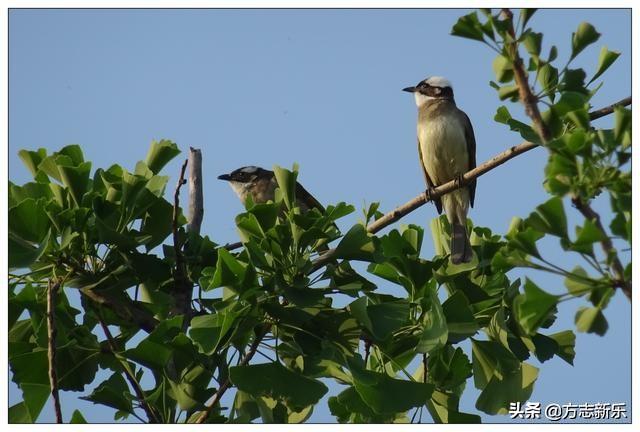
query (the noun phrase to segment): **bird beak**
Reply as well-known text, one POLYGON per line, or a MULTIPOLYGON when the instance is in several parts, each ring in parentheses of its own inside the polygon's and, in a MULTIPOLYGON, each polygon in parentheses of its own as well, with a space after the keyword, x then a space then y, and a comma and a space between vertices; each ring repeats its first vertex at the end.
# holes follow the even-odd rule
POLYGON ((410 86, 412 87, 407 87, 401 90, 403 91, 413 93, 416 91, 416 87, 414 86, 410 86))
POLYGON ((231 179, 230 175, 228 174, 224 174, 217 177, 220 180, 230 181, 231 179))

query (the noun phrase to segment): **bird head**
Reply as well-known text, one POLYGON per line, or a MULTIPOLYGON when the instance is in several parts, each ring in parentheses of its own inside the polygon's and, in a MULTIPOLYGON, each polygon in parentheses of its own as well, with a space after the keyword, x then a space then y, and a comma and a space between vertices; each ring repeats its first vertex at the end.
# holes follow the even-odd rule
POLYGON ((419 107, 432 100, 439 99, 453 100, 453 89, 450 81, 443 77, 435 76, 424 79, 415 86, 404 88, 403 91, 409 92, 414 94, 417 106, 419 107))

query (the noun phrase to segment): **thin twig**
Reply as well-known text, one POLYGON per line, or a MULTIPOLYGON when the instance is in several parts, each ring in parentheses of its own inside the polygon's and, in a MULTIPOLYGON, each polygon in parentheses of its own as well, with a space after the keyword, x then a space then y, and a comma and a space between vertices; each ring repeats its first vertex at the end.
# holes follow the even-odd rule
MULTIPOLYGON (((222 383, 214 395, 211 401, 202 412, 195 422, 196 423, 201 424, 205 422, 216 405, 231 385, 232 384, 228 376, 222 383)), ((247 365, 256 353, 261 342, 264 337, 268 332, 271 324, 266 324, 259 334, 256 335, 246 354, 242 358, 238 364, 240 366, 247 365)))
MULTIPOLYGON (((464 174, 461 181, 452 180, 433 189, 430 194, 432 200, 450 192, 467 184, 477 178, 503 164, 511 159, 539 146, 531 142, 525 141, 517 145, 509 148, 464 174)), ((422 193, 406 203, 387 213, 372 223, 368 225, 367 230, 369 233, 374 234, 430 201, 426 194, 422 193)), ((334 258, 335 254, 335 249, 330 249, 314 261, 310 273, 312 273, 316 271, 334 258)), ((599 113, 606 112, 610 113, 613 112, 613 107, 630 105, 632 102, 630 97, 622 100, 610 106, 600 109, 589 114, 591 118, 598 118, 599 113)))
POLYGON ((611 261, 610 265, 615 278, 614 283, 614 287, 620 288, 630 301, 632 300, 632 286, 631 281, 625 279, 624 273, 624 269, 613 246, 611 239, 607 234, 601 222, 599 214, 590 206, 588 202, 584 202, 580 197, 574 196, 572 202, 576 209, 586 218, 592 221, 597 228, 603 233, 604 237, 600 243, 608 262, 611 261))
POLYGON ((593 120, 600 118, 613 113, 615 108, 619 106, 627 106, 631 104, 632 100, 631 95, 611 105, 592 112, 589 115, 590 119, 593 120))
POLYGON ((63 423, 61 408, 59 397, 58 381, 56 367, 56 343, 57 331, 55 323, 55 309, 57 293, 60 287, 60 282, 49 280, 47 290, 47 317, 48 339, 48 371, 51 394, 53 398, 56 423, 63 423))
MULTIPOLYGON (((133 373, 126 364, 123 363, 127 360, 123 361, 119 359, 122 366, 123 372, 126 378, 133 389, 139 401, 142 408, 146 414, 150 423, 160 423, 159 419, 153 409, 146 400, 144 392, 133 373)), ((100 316, 99 318, 99 322, 106 337, 112 353, 116 357, 118 357, 118 348, 112 335, 108 327, 100 316)))

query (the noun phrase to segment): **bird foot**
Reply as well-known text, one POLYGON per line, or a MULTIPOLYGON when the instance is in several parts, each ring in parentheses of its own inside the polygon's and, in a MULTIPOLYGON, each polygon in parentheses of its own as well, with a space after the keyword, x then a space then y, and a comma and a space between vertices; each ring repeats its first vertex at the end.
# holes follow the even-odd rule
POLYGON ((428 201, 433 201, 433 193, 434 189, 430 187, 426 189, 424 193, 427 202, 428 201))
POLYGON ((456 189, 457 189, 461 188, 464 184, 465 182, 463 176, 463 174, 459 174, 454 178, 454 182, 456 189))

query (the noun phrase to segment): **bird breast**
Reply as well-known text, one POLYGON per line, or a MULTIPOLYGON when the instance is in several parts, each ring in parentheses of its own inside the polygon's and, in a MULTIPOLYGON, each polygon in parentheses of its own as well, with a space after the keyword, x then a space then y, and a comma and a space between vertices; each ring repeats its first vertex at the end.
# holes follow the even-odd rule
POLYGON ((418 121, 418 137, 423 159, 423 164, 436 185, 444 183, 467 171, 469 166, 468 153, 464 131, 464 127, 455 116, 442 116, 442 115, 418 121))

